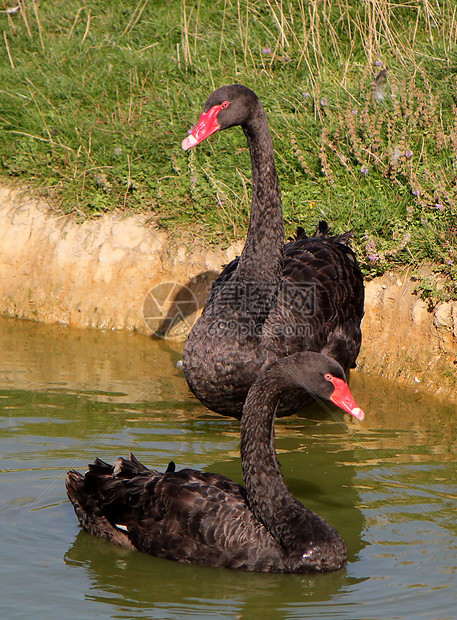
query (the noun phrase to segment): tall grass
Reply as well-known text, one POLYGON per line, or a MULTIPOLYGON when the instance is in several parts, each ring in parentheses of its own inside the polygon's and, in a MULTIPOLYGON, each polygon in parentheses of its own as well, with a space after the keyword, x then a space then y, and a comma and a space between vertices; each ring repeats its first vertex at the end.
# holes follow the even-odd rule
POLYGON ((114 209, 149 210, 159 224, 174 230, 191 229, 211 241, 228 242, 245 234, 249 209, 250 169, 245 139, 241 131, 224 132, 187 154, 179 146, 213 88, 226 83, 241 82, 256 90, 266 107, 274 139, 288 232, 298 224, 311 228, 324 217, 338 230, 355 228, 357 248, 367 273, 378 273, 392 265, 416 264, 429 259, 449 275, 447 291, 440 293, 456 297, 457 264, 456 185, 457 129, 456 85, 457 65, 457 4, 442 0, 184 0, 177 2, 154 0, 40 2, 20 0, 14 13, 14 0, 0 0, 0 174, 45 192, 57 208, 84 217, 114 209))

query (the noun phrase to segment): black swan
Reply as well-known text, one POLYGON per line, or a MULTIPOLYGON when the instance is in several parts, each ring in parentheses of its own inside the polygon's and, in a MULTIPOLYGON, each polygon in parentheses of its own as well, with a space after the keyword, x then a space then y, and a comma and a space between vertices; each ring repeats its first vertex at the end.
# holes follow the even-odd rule
POLYGON ((363 412, 356 404, 345 381, 344 371, 337 362, 318 353, 303 352, 275 361, 257 379, 249 391, 244 407, 241 423, 241 457, 245 489, 224 476, 187 469, 175 472, 172 462, 164 474, 147 469, 131 453, 129 459, 118 459, 113 467, 97 458, 84 476, 73 470, 67 473, 67 492, 82 527, 90 533, 102 537, 129 549, 137 549, 155 556, 203 565, 236 568, 252 571, 291 572, 330 571, 342 567, 346 561, 345 545, 337 532, 321 518, 298 502, 287 488, 280 470, 274 444, 274 423, 276 406, 282 392, 299 389, 330 400, 359 419, 363 419, 363 412))
MULTIPOLYGON (((217 413, 239 417, 248 391, 258 374, 275 360, 303 350, 320 352, 338 361, 346 372, 355 365, 361 342, 361 323, 364 311, 364 288, 362 275, 353 252, 348 246, 351 232, 330 237, 327 223, 321 222, 315 235, 308 238, 300 228, 295 238, 284 245, 284 228, 279 183, 275 168, 273 145, 264 109, 253 91, 241 85, 220 87, 210 95, 197 124, 181 145, 186 151, 217 131, 240 124, 248 140, 252 166, 252 205, 248 233, 242 255, 229 263, 215 281, 201 316, 191 330, 183 350, 183 369, 190 389, 203 404, 217 413)), ((278 416, 291 414, 309 400, 302 393, 295 391, 282 398, 277 412, 278 416)))

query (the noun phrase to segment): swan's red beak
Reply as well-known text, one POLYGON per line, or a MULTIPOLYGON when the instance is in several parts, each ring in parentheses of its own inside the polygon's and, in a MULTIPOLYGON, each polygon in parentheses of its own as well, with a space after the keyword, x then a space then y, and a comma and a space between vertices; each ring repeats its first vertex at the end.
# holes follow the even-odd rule
POLYGON ((187 150, 202 142, 205 139, 220 129, 220 126, 217 119, 218 114, 222 108, 222 105, 215 105, 206 112, 202 113, 198 122, 192 130, 189 136, 182 141, 182 149, 187 150))
POLYGON ((335 389, 330 399, 333 403, 356 418, 361 421, 364 419, 364 412, 357 406, 346 382, 336 377, 332 377, 330 380, 335 389))

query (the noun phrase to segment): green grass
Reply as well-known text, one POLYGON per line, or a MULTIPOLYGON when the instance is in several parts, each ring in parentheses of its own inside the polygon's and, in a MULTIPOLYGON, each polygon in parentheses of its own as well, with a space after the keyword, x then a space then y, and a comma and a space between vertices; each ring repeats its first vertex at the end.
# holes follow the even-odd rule
MULTIPOLYGON (((244 83, 256 91, 267 110, 274 140, 288 233, 299 224, 311 230, 320 218, 326 218, 336 231, 355 228, 355 245, 367 274, 377 274, 391 266, 431 261, 449 277, 445 297, 457 298, 457 111, 456 100, 457 52, 457 3, 432 0, 233 0, 193 1, 132 0, 30 2, 15 13, 0 12, 0 175, 43 191, 57 208, 81 218, 117 209, 150 211, 159 224, 174 231, 187 230, 204 237, 207 243, 226 243, 245 235, 249 210, 250 164, 245 139, 240 129, 220 133, 187 154, 179 144, 199 115, 207 96, 215 87, 232 82, 244 83), (388 75, 375 86, 375 77, 386 67, 388 75)), ((0 0, 0 9, 14 6, 14 0, 0 0)))

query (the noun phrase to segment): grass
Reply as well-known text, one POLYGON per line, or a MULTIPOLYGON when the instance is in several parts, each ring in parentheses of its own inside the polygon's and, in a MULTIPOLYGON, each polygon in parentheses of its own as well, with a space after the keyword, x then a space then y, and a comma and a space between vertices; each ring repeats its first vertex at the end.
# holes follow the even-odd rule
MULTIPOLYGON (((354 227, 356 248, 366 273, 374 275, 390 267, 431 261, 448 279, 442 298, 457 298, 457 98, 457 4, 443 0, 235 0, 166 2, 161 0, 19 2, 17 12, 6 12, 17 0, 0 0, 0 155, 0 177, 13 179, 44 192, 57 208, 80 219, 116 209, 151 212, 159 224, 174 231, 191 230, 209 242, 227 243, 245 235, 249 210, 250 167, 245 138, 240 130, 220 133, 189 153, 181 151, 180 142, 197 118, 209 93, 216 87, 231 82, 245 83, 257 92, 267 110, 274 140, 288 233, 299 224, 310 230, 324 217, 337 232, 354 227)), ((433 289, 427 281, 423 291, 433 289)))

